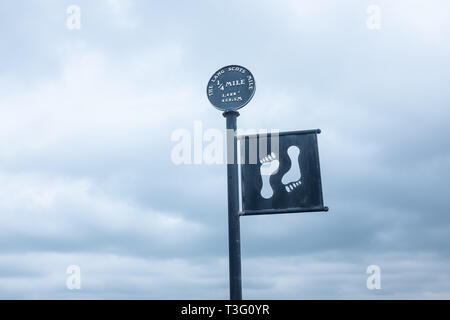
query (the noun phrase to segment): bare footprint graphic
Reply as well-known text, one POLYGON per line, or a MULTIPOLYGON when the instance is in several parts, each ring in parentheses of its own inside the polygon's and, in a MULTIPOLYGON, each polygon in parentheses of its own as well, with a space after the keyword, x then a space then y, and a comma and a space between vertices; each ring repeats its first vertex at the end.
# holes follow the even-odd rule
POLYGON ((263 198, 268 199, 272 197, 274 192, 270 184, 270 176, 277 173, 279 168, 279 162, 276 157, 276 154, 272 153, 260 160, 261 164, 260 171, 261 176, 263 185, 260 193, 263 198))
POLYGON ((301 173, 300 169, 299 162, 300 149, 296 146, 290 146, 287 151, 289 157, 291 161, 291 167, 283 176, 281 181, 285 187, 287 192, 291 192, 296 188, 301 185, 301 173))

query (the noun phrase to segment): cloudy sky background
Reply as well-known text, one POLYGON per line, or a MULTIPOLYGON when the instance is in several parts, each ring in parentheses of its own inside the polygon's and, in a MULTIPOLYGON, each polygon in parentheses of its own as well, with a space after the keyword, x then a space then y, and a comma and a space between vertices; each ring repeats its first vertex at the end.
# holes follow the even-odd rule
POLYGON ((446 0, 420 1, 294 1, 125 1, 113 0, 85 1, 0 1, 0 298, 95 298, 228 299, 228 274, 226 170, 223 165, 176 165, 171 162, 172 131, 182 128, 192 131, 194 122, 201 119, 204 129, 225 127, 223 116, 208 103, 205 91, 208 78, 221 66, 238 63, 250 69, 256 78, 256 97, 241 111, 240 128, 322 129, 319 141, 325 204, 330 207, 330 213, 242 217, 243 298, 308 299, 450 298, 450 144, 449 112, 450 100, 450 4, 446 0), (66 268, 70 265, 81 266, 82 290, 66 289, 66 268), (381 266, 381 290, 366 289, 366 267, 373 264, 381 266), (66 8, 73 3, 81 7, 81 30, 68 30, 66 8), (381 7, 381 30, 369 30, 366 26, 368 5, 381 7))

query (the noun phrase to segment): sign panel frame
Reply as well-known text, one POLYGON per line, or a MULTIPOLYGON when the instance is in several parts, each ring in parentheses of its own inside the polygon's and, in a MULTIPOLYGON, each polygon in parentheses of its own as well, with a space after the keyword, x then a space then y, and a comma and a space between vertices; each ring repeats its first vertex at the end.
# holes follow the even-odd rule
MULTIPOLYGON (((296 136, 299 140, 304 140, 309 149, 309 153, 308 157, 312 160, 307 169, 311 172, 303 172, 298 182, 294 183, 294 189, 298 187, 297 193, 293 192, 292 194, 298 194, 301 187, 311 187, 314 200, 311 204, 306 206, 302 205, 270 208, 267 206, 273 202, 255 195, 255 186, 258 190, 261 186, 262 182, 255 177, 255 170, 261 170, 261 158, 265 158, 272 153, 272 137, 273 133, 242 135, 237 137, 240 142, 240 168, 241 172, 240 179, 241 192, 240 192, 242 207, 239 215, 243 216, 277 214, 315 212, 327 212, 329 208, 324 205, 323 196, 317 135, 321 133, 321 129, 315 129, 311 130, 289 131, 276 133, 279 145, 273 148, 283 148, 286 141, 294 141, 296 136), (250 155, 250 139, 256 139, 256 160, 253 156, 253 164, 250 155), (266 139, 263 146, 267 146, 267 150, 261 153, 260 150, 261 139, 266 139), (309 176, 313 176, 314 181, 301 181, 303 177, 309 176)), ((280 171, 286 171, 286 160, 282 163, 280 159, 280 171)), ((277 178, 286 173, 277 171, 277 178)), ((278 159, 280 150, 275 151, 275 160, 278 152, 278 159)), ((286 185, 286 193, 291 191, 286 185)), ((302 160, 298 160, 299 166, 302 160)), ((282 196, 286 199, 286 194, 282 196)))

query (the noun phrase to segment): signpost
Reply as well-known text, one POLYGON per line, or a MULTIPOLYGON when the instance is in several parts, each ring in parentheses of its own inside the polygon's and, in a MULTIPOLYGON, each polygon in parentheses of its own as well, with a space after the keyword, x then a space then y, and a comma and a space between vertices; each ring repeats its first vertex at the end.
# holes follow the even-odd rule
POLYGON ((210 79, 207 86, 207 96, 212 105, 222 111, 226 119, 227 137, 228 222, 230 300, 242 300, 242 294, 240 232, 240 216, 265 214, 303 212, 328 211, 323 202, 317 139, 317 135, 321 130, 315 130, 279 133, 276 137, 261 135, 250 135, 236 137, 238 110, 246 105, 252 98, 255 92, 255 79, 249 70, 236 64, 220 68, 210 79), (242 212, 239 208, 239 183, 237 153, 238 138, 240 142, 241 166, 242 212))
POLYGON ((230 300, 242 300, 241 260, 240 237, 239 204, 239 190, 237 154, 237 140, 236 135, 238 110, 247 104, 253 97, 255 90, 255 82, 253 76, 250 71, 243 67, 235 65, 230 65, 219 70, 211 77, 207 87, 207 95, 210 102, 219 110, 224 111, 223 115, 226 119, 226 123, 227 133, 227 169, 228 191, 228 220, 229 264, 230 300))

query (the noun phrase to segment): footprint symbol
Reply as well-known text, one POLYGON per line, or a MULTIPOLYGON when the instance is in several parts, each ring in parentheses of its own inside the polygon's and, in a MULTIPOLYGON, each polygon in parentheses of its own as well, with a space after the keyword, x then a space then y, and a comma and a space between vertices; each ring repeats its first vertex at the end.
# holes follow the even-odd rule
POLYGON ((300 169, 299 162, 300 149, 296 146, 290 146, 287 151, 289 157, 291 161, 291 167, 283 176, 281 181, 285 187, 286 191, 290 192, 297 188, 297 187, 301 185, 301 173, 300 169))
POLYGON ((263 198, 268 199, 272 197, 274 192, 270 184, 270 176, 277 173, 279 168, 279 162, 276 157, 276 154, 272 153, 260 160, 261 165, 260 170, 263 185, 260 193, 263 198))

